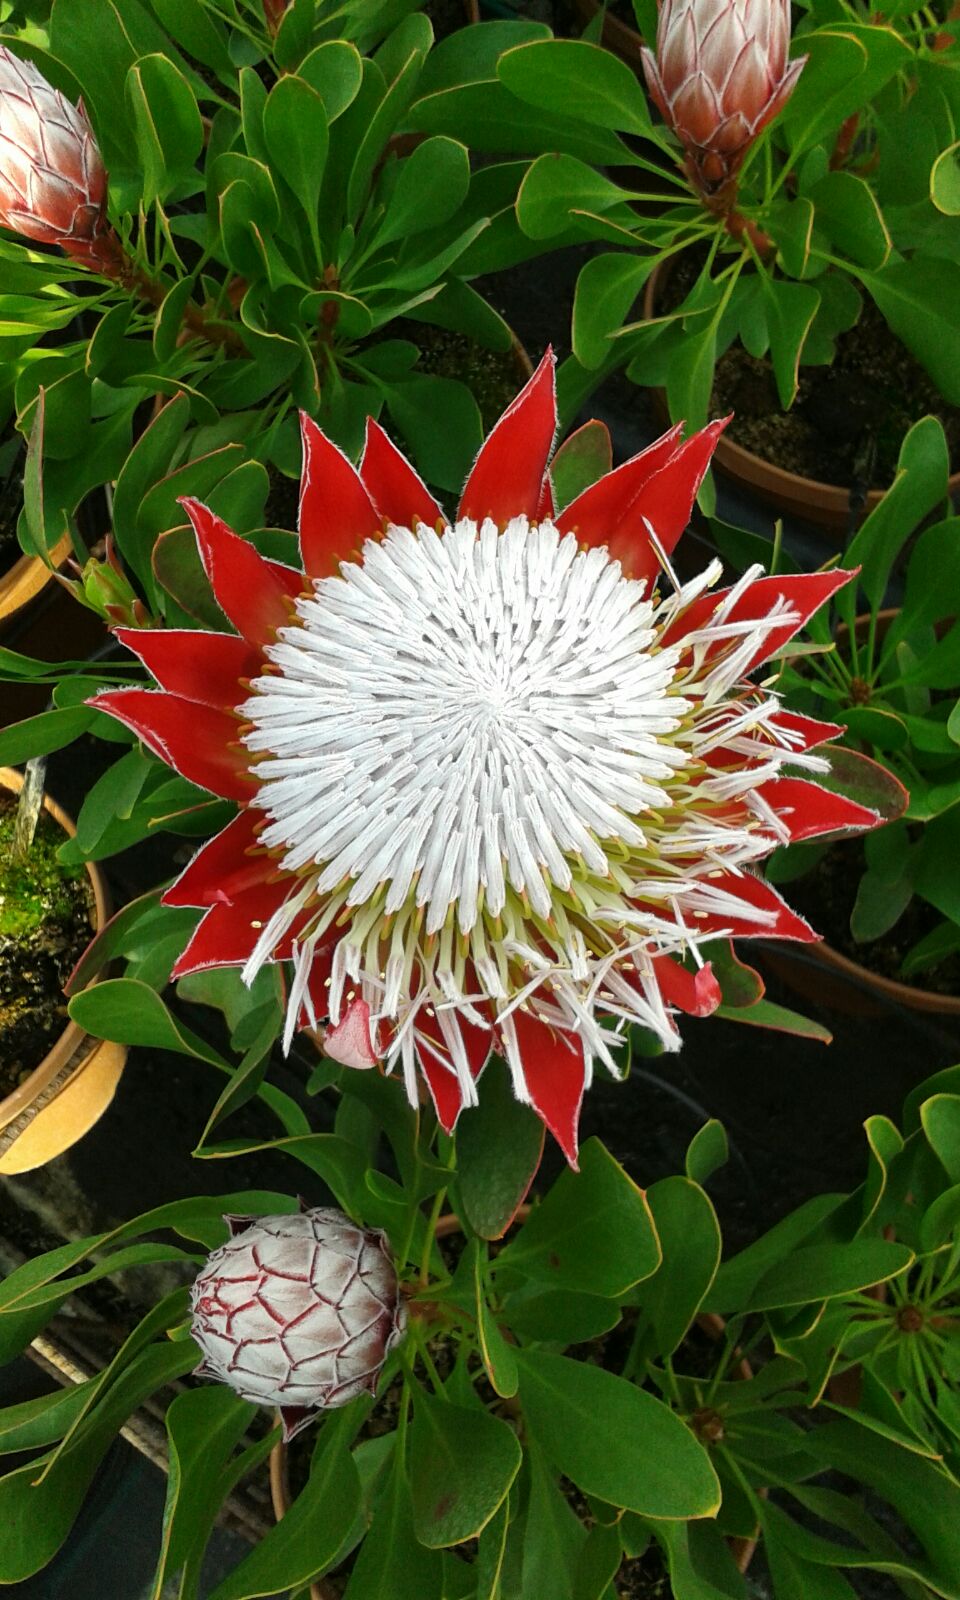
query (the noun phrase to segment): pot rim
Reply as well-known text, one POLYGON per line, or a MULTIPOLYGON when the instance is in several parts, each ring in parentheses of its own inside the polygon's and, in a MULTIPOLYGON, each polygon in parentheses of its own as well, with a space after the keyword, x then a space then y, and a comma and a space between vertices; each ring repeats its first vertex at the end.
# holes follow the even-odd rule
MULTIPOLYGON (((835 529, 845 527, 850 517, 850 491, 838 484, 794 472, 779 466, 722 434, 717 441, 714 460, 721 470, 797 514, 835 529)), ((654 314, 655 297, 658 287, 667 281, 676 256, 657 264, 644 285, 642 307, 644 320, 650 320, 654 314)), ((869 489, 856 516, 861 520, 881 503, 888 490, 869 489)), ((960 468, 948 475, 947 491, 950 496, 960 490, 960 468)), ((666 391, 659 386, 653 392, 662 405, 666 406, 666 391)))
POLYGON ((65 533, 49 553, 49 564, 37 555, 22 554, 0 577, 0 623, 7 622, 42 592, 55 575, 56 571, 70 555, 73 547, 69 533, 65 533))
MULTIPOLYGON (((70 1019, 61 1033, 42 1060, 21 1084, 0 1101, 0 1139, 11 1123, 28 1111, 40 1113, 88 1062, 91 1043, 99 1043, 70 1019)), ((85 867, 94 895, 94 933, 101 931, 110 914, 106 883, 96 863, 86 862, 85 867)), ((68 814, 45 791, 42 805, 69 837, 75 837, 76 828, 68 814)), ((23 787, 23 774, 13 768, 0 767, 0 788, 15 794, 23 787)))

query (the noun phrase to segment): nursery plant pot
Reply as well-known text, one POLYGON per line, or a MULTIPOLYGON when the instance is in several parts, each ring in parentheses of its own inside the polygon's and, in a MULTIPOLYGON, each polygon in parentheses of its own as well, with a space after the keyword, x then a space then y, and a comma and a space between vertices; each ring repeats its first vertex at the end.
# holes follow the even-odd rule
MULTIPOLYGON (((879 974, 837 950, 824 940, 795 951, 787 943, 763 947, 763 962, 803 999, 826 1003, 849 1015, 878 1015, 894 1004, 919 1012, 960 1017, 960 995, 943 994, 879 974)), ((877 615, 877 636, 881 641, 898 614, 897 608, 886 608, 877 615)), ((857 639, 867 631, 871 619, 867 613, 854 619, 857 639)), ((837 631, 838 640, 844 640, 848 633, 847 625, 841 624, 837 631)))
MULTIPOLYGON (((778 466, 737 443, 724 434, 718 440, 714 457, 714 464, 745 492, 782 515, 792 515, 834 531, 846 533, 851 521, 850 491, 844 486, 801 475, 778 466)), ((672 260, 657 266, 645 285, 643 300, 643 317, 649 321, 656 313, 657 298, 669 280, 672 260)), ((859 514, 862 519, 879 505, 886 491, 871 488, 866 494, 859 514)), ((670 421, 665 390, 657 389, 654 394, 656 404, 666 420, 670 421)), ((950 475, 948 486, 950 494, 960 491, 960 474, 959 470, 950 475)))
MULTIPOLYGON (((70 1020, 50 1049, 25 1080, 0 1101, 0 1174, 20 1173, 40 1167, 72 1146, 93 1126, 111 1102, 128 1054, 126 1048, 112 1042, 95 1039, 70 1020)), ((86 869, 93 892, 93 932, 102 929, 109 915, 106 884, 96 864, 88 863, 86 869)), ((44 808, 69 837, 76 831, 71 820, 50 797, 44 796, 44 808)), ((23 776, 11 768, 0 768, 0 787, 14 795, 22 788, 23 776)))
POLYGON ((0 629, 6 626, 13 617, 39 596, 46 586, 52 582, 56 570, 70 555, 72 546, 69 534, 64 534, 50 553, 50 562, 49 566, 38 557, 22 554, 0 578, 0 629))

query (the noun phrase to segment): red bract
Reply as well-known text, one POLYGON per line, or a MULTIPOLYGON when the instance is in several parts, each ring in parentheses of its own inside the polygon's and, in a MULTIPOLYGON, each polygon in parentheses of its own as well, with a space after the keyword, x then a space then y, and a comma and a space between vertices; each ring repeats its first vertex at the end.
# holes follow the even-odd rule
POLYGON ((809 781, 829 766, 814 750, 841 730, 782 710, 776 695, 749 678, 851 574, 764 577, 753 568, 731 589, 716 592, 720 563, 680 586, 668 558, 685 526, 722 422, 681 441, 677 428, 554 513, 548 464, 556 426, 553 359, 549 354, 481 449, 452 524, 386 434, 371 420, 360 471, 305 417, 299 572, 263 557, 202 504, 185 501, 207 575, 234 633, 118 631, 157 679, 156 689, 109 690, 95 700, 187 778, 239 804, 238 816, 199 851, 164 901, 205 911, 174 975, 238 964, 249 982, 265 962, 291 963, 286 1031, 326 1024, 326 1053, 356 1068, 400 1069, 412 1102, 423 1078, 447 1130, 477 1097, 477 1081, 492 1049, 506 1056, 518 1098, 531 1104, 575 1163, 579 1106, 597 1059, 615 1074, 627 1023, 653 1030, 668 1050, 680 1047, 675 1012, 706 1016, 721 1000, 707 941, 720 936, 816 937, 753 869, 780 842, 874 824, 875 814, 809 781))
POLYGON ((787 63, 790 34, 790 0, 662 0, 658 22, 656 55, 645 47, 642 52, 644 70, 650 94, 665 120, 685 147, 695 182, 709 196, 734 176, 750 144, 785 104, 797 82, 806 58, 787 63))
POLYGON ((55 244, 96 272, 114 270, 120 253, 118 243, 106 220, 106 175, 97 143, 82 103, 73 108, 31 62, 19 59, 7 47, 0 47, 0 224, 38 242, 55 244))

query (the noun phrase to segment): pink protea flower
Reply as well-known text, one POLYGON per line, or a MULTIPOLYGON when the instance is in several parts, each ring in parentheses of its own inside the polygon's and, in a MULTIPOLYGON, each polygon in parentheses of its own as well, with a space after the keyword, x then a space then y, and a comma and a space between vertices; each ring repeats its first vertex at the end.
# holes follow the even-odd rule
POLYGON ((408 1322, 387 1237, 381 1230, 358 1227, 336 1208, 314 1208, 290 1215, 226 1218, 232 1237, 208 1258, 191 1290, 192 1333, 204 1356, 197 1374, 218 1379, 249 1401, 278 1407, 287 1440, 309 1423, 315 1410, 341 1407, 362 1393, 374 1393, 386 1357, 402 1336, 408 1322))
POLYGON ((81 101, 75 108, 47 81, 32 62, 18 58, 7 47, 0 47, 0 224, 35 241, 55 244, 96 272, 114 269, 120 246, 106 220, 106 175, 97 142, 81 101))
POLYGON ((842 730, 783 710, 776 695, 750 678, 851 575, 844 572, 765 578, 757 567, 718 593, 719 561, 682 586, 669 565, 724 422, 714 422, 682 443, 678 426, 555 513, 547 467, 556 428, 553 357, 549 354, 482 447, 452 522, 372 419, 359 472, 306 416, 299 526, 302 572, 266 559, 200 503, 184 501, 210 582, 237 635, 181 630, 117 630, 161 686, 105 691, 93 703, 122 721, 187 778, 239 804, 238 817, 203 847, 163 898, 169 905, 207 908, 174 976, 233 963, 249 982, 267 961, 292 963, 285 1036, 328 1019, 326 1054, 355 1067, 401 1068, 412 1103, 423 1075, 445 1129, 477 1098, 476 1081, 492 1049, 507 1057, 517 1096, 532 1105, 574 1163, 580 1102, 596 1060, 615 1073, 625 1023, 639 1023, 677 1050, 676 1011, 707 1015, 721 999, 704 950, 718 936, 817 937, 752 869, 781 842, 875 824, 876 815, 796 774, 829 770, 811 750, 842 730))
POLYGON ((641 52, 648 89, 662 116, 686 148, 693 178, 707 196, 723 186, 736 172, 750 144, 782 108, 795 87, 806 58, 787 63, 790 35, 790 0, 661 0, 655 54, 645 46, 641 52))

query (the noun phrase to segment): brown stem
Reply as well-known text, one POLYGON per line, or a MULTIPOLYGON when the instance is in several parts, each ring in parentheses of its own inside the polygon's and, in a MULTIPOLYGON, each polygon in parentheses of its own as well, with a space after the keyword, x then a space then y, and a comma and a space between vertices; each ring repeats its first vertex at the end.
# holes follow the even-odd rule
MULTIPOLYGON (((110 271, 101 265, 100 270, 106 271, 127 290, 159 308, 169 292, 168 286, 155 281, 118 249, 118 258, 110 271)), ((201 309, 189 301, 183 312, 183 321, 191 333, 211 343, 239 353, 245 350, 243 342, 235 328, 208 318, 201 309)))
POLYGON ((856 135, 859 124, 859 112, 854 112, 841 124, 829 163, 830 170, 834 171, 842 167, 846 161, 856 135))

